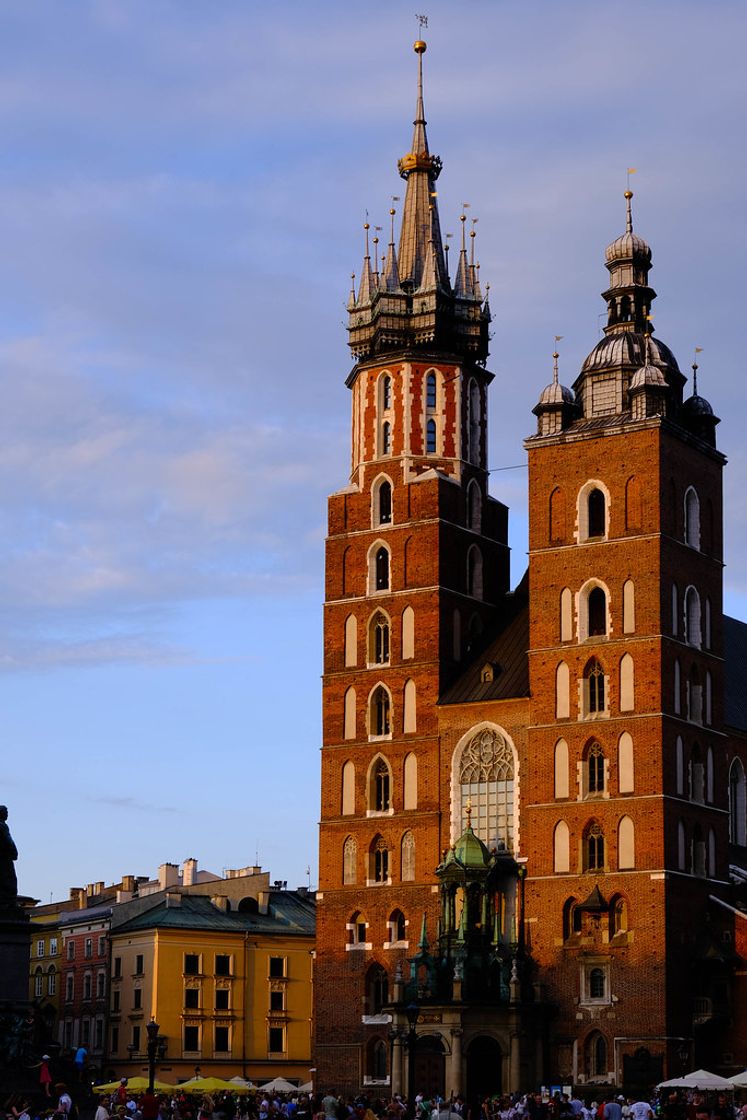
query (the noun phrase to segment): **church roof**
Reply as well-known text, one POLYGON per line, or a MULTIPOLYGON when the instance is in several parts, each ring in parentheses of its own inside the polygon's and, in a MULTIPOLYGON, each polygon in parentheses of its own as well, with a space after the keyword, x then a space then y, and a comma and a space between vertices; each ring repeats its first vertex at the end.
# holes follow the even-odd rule
POLYGON ((529 645, 528 583, 526 574, 514 593, 506 597, 505 608, 498 631, 493 639, 474 659, 455 683, 448 688, 441 698, 441 704, 456 704, 525 697, 529 695, 528 661, 527 652, 529 645), (491 679, 483 680, 486 665, 492 668, 491 679))
POLYGON ((723 619, 725 668, 725 722, 727 726, 747 732, 747 623, 724 615, 723 619))

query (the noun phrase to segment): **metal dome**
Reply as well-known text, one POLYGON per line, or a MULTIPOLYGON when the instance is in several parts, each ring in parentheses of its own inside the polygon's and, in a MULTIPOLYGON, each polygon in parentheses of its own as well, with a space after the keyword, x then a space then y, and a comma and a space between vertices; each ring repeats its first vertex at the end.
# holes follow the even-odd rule
POLYGON ((616 261, 629 260, 636 257, 645 259, 646 263, 650 266, 652 256, 650 247, 644 239, 632 232, 626 232, 613 241, 605 250, 605 258, 607 265, 616 261))
POLYGON ((683 402, 682 409, 683 413, 690 416, 705 417, 714 417, 714 413, 711 405, 706 399, 696 394, 695 394, 683 402))
MULTIPOLYGON (((581 371, 582 374, 615 368, 626 367, 637 369, 646 364, 645 347, 645 335, 630 331, 608 335, 600 340, 584 361, 581 371)), ((649 341, 650 353, 649 362, 665 369, 670 369, 682 377, 675 357, 665 344, 651 336, 649 341)))
POLYGON ((667 389, 667 383, 662 370, 659 367, 652 364, 647 364, 637 369, 631 379, 629 388, 631 392, 637 390, 647 388, 658 388, 667 389))
POLYGON ((575 397, 573 391, 569 388, 557 382, 553 381, 543 389, 538 401, 538 407, 559 406, 575 403, 575 397))

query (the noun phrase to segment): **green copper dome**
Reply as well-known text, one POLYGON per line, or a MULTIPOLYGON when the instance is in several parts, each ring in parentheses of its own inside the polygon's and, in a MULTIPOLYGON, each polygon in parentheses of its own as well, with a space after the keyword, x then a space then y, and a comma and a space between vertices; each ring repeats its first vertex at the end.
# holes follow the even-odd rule
POLYGON ((476 835, 469 824, 455 844, 455 855, 459 862, 466 868, 484 868, 488 863, 490 856, 488 850, 481 840, 476 835))

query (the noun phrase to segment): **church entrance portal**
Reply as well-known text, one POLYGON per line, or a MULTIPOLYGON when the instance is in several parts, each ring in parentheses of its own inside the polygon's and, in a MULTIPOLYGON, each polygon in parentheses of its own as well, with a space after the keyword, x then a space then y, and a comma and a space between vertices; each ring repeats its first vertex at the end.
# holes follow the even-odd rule
POLYGON ((418 1038, 415 1052, 414 1069, 414 1077, 415 1091, 423 1094, 426 1099, 432 1100, 437 1096, 444 1096, 445 1090, 445 1064, 443 1043, 439 1037, 429 1035, 418 1038))
POLYGON ((486 1096, 500 1093, 502 1081, 502 1053, 499 1043, 491 1036, 477 1036, 470 1044, 467 1055, 467 1094, 471 1101, 481 1100, 486 1096))

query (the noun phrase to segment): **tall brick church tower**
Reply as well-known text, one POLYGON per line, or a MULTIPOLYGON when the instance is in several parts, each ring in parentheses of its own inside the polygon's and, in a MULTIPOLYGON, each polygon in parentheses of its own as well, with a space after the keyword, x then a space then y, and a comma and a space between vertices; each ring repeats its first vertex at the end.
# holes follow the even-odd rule
POLYGON ((442 240, 435 187, 442 161, 429 152, 423 103, 423 42, 419 41, 416 114, 411 150, 398 163, 406 188, 397 248, 394 209, 387 253, 371 261, 368 226, 362 272, 350 295, 352 446, 349 482, 329 499, 326 575, 321 823, 316 965, 316 1084, 348 1092, 480 1095, 571 1083, 583 1094, 645 1093, 659 1080, 697 1066, 733 1071, 747 1065, 747 1040, 738 1025, 740 959, 747 958, 747 627, 722 615, 722 454, 716 449, 716 417, 694 382, 690 397, 674 355, 652 331, 649 245, 633 230, 632 195, 626 191, 626 231, 607 247, 606 327, 571 389, 560 384, 558 363, 534 410, 538 429, 526 442, 529 459, 529 571, 513 591, 509 587, 506 507, 488 495, 487 420, 489 310, 462 215, 462 244, 452 278, 442 240))

